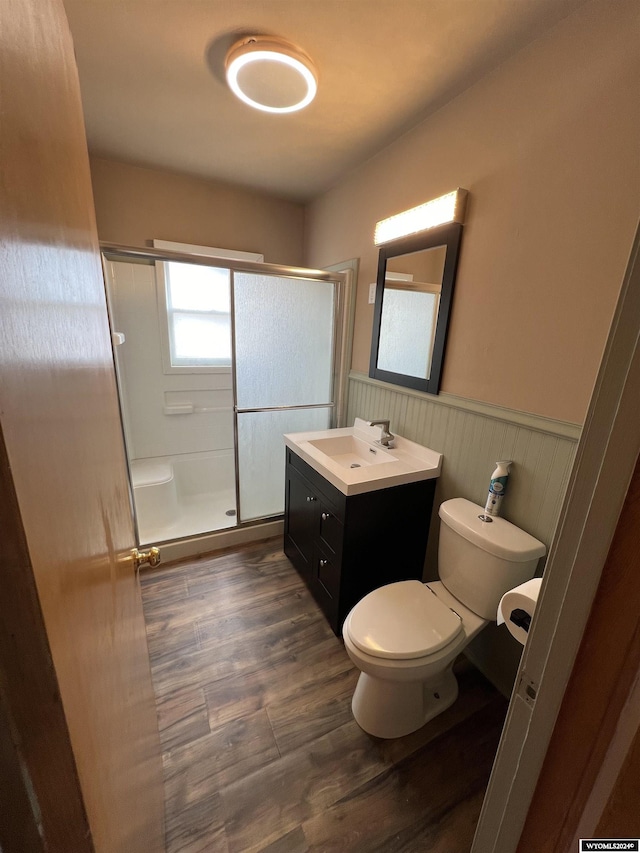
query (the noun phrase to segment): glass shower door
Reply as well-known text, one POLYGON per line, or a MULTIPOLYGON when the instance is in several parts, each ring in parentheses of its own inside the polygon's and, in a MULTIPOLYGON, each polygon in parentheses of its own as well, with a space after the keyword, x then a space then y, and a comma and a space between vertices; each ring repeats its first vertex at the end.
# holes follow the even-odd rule
POLYGON ((331 426, 334 404, 334 353, 337 282, 252 273, 237 272, 233 275, 236 420, 240 522, 282 514, 284 507, 284 477, 285 459, 283 433, 323 429, 331 426))

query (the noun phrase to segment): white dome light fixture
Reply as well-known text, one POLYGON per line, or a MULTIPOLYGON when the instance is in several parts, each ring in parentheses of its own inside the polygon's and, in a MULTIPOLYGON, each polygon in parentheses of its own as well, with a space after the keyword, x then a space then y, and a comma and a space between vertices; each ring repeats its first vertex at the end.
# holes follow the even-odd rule
POLYGON ((234 94, 245 103, 259 110, 272 113, 290 113, 305 108, 314 98, 317 91, 317 75, 311 59, 301 50, 285 40, 269 36, 249 36, 237 41, 228 52, 225 65, 227 82, 234 94))

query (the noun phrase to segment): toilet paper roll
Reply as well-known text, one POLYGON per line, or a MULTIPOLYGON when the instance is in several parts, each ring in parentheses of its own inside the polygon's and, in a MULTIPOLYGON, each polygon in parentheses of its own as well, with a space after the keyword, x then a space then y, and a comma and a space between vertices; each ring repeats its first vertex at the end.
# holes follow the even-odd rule
POLYGON ((526 642, 528 631, 523 626, 527 621, 527 617, 531 618, 534 614, 542 581, 542 578, 535 578, 518 586, 504 594, 498 605, 497 624, 505 623, 509 631, 523 646, 526 642))

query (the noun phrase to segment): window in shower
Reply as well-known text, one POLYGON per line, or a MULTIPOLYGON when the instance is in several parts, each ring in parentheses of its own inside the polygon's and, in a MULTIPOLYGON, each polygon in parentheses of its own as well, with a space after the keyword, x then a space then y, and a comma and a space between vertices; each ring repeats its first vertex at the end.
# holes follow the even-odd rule
POLYGON ((192 368, 198 368, 197 372, 206 372, 208 368, 231 367, 231 321, 230 270, 175 262, 157 263, 159 310, 163 348, 163 362, 165 372, 194 372, 192 368))

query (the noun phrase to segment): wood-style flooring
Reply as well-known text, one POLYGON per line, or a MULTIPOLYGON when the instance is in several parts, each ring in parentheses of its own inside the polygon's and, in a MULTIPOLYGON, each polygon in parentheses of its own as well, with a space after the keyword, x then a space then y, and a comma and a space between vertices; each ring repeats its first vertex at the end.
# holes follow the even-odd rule
POLYGON ((505 699, 463 658, 457 667, 461 693, 456 704, 417 732, 401 739, 386 741, 367 736, 354 722, 349 705, 358 674, 297 573, 282 552, 280 540, 268 540, 205 559, 148 571, 141 576, 147 632, 163 751, 167 821, 167 853, 268 853, 345 852, 372 853, 464 853, 469 850, 506 710, 505 699))

